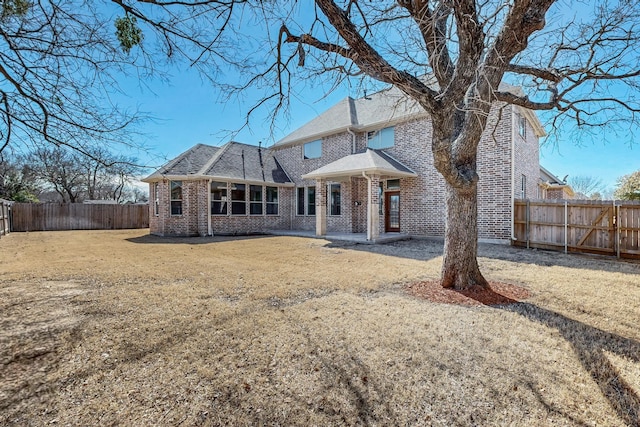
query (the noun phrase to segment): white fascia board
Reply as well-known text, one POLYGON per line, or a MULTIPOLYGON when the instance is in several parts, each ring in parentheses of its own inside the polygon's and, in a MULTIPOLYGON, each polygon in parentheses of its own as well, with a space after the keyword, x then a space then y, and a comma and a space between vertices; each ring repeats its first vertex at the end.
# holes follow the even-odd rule
POLYGON ((163 180, 178 181, 207 180, 216 181, 220 181, 236 183, 241 183, 253 185, 260 185, 284 187, 294 187, 295 183, 279 183, 263 181, 256 181, 226 177, 195 174, 189 175, 160 175, 148 177, 140 181, 150 183, 163 180))

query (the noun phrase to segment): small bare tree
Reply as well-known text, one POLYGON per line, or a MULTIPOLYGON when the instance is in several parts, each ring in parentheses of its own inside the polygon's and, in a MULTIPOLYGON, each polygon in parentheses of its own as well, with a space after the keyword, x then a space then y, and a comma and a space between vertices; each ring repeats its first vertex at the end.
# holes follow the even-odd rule
POLYGON ((583 199, 601 199, 603 194, 607 194, 607 188, 601 178, 589 175, 578 175, 580 176, 569 177, 567 182, 572 188, 576 194, 576 198, 583 199))

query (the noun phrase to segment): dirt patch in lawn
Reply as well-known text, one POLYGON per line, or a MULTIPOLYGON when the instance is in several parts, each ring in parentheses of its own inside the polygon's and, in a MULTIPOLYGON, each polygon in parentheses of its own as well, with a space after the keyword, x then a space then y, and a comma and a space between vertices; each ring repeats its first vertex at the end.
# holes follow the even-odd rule
POLYGON ((450 288, 443 288, 438 280, 430 280, 408 285, 405 288, 409 294, 436 303, 455 304, 469 306, 479 306, 483 305, 490 306, 513 304, 524 300, 530 297, 530 293, 526 288, 512 284, 496 282, 489 282, 489 288, 476 288, 468 290, 457 290, 450 288))
POLYGON ((193 238, 161 238, 148 235, 148 230, 14 233, 0 239, 0 425, 134 425, 138 426, 303 425, 413 425, 434 426, 507 425, 624 426, 638 425, 640 402, 640 264, 593 257, 524 250, 500 245, 480 245, 479 265, 496 293, 519 303, 480 306, 482 298, 455 293, 462 301, 445 305, 433 296, 445 291, 436 286, 441 264, 442 242, 414 240, 384 245, 340 245, 321 240, 289 237, 193 238), (413 294, 428 293, 432 299, 417 298, 406 291, 410 284, 413 294))

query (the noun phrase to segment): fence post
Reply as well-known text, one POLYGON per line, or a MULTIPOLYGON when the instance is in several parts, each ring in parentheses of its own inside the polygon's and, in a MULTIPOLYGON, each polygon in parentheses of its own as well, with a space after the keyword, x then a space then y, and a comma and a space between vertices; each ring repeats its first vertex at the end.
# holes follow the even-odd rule
POLYGON ((566 199, 564 202, 564 253, 567 254, 568 252, 568 203, 566 199))
POLYGON ((616 256, 619 260, 621 256, 620 239, 620 228, 619 224, 620 218, 620 211, 621 205, 616 205, 615 200, 613 201, 615 214, 614 219, 614 229, 615 243, 616 256))
POLYGON ((526 225, 525 229, 526 235, 526 246, 528 250, 530 247, 530 201, 531 200, 527 199, 526 206, 526 210, 525 221, 526 225))

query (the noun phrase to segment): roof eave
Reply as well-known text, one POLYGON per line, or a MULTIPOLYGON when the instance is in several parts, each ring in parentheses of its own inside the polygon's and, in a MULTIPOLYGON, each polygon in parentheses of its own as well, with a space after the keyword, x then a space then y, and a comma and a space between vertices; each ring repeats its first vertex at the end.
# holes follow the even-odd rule
POLYGON ((361 177, 363 172, 366 174, 377 174, 382 176, 405 177, 417 177, 418 175, 413 172, 407 172, 382 168, 361 168, 359 169, 347 170, 324 173, 313 173, 313 172, 301 176, 302 179, 334 178, 351 177, 361 177))
POLYGON ((242 179, 238 178, 198 174, 182 175, 165 175, 155 174, 141 180, 142 182, 151 183, 163 180, 179 181, 200 180, 206 180, 219 181, 243 183, 261 185, 268 185, 288 187, 293 187, 296 185, 292 182, 286 183, 280 183, 272 181, 263 181, 242 179))

